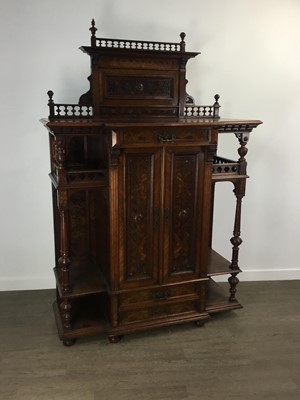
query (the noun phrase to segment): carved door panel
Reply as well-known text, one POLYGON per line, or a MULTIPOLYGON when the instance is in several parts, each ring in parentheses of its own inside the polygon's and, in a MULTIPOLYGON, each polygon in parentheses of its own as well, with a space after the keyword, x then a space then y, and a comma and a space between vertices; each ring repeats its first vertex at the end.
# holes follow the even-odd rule
POLYGON ((120 178, 120 209, 119 211, 121 231, 120 240, 120 282, 121 288, 129 288, 158 283, 158 269, 160 220, 161 164, 162 160, 161 149, 143 149, 124 149, 121 155, 120 162, 121 171, 120 178))
POLYGON ((201 147, 195 148, 178 148, 166 148, 165 157, 165 191, 164 195, 165 199, 164 208, 164 255, 163 278, 164 283, 181 281, 199 278, 200 274, 201 242, 201 231, 204 173, 204 153, 201 147))

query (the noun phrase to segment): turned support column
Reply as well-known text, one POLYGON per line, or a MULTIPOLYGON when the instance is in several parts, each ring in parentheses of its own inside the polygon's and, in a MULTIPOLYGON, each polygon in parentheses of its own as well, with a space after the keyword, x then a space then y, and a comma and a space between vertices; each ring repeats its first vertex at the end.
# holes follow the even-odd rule
POLYGON ((58 264, 60 268, 61 274, 61 281, 63 292, 70 292, 70 280, 69 267, 71 263, 69 256, 68 243, 68 217, 67 210, 63 209, 64 210, 60 210, 60 221, 61 239, 60 252, 60 256, 58 260, 58 264))
MULTIPOLYGON (((70 292, 70 267, 71 261, 69 255, 68 220, 68 211, 66 207, 67 197, 67 191, 63 190, 58 192, 58 197, 60 220, 60 256, 58 260, 58 264, 60 271, 62 291, 66 294, 70 292)), ((65 328, 71 328, 71 302, 67 299, 65 297, 60 305, 62 316, 63 324, 65 328)))
POLYGON ((230 294, 229 301, 232 302, 237 301, 235 296, 236 292, 236 287, 239 282, 239 280, 237 276, 240 271, 239 264, 239 247, 243 242, 240 236, 241 234, 241 212, 242 200, 245 194, 247 166, 247 162, 245 158, 248 151, 246 145, 249 139, 249 132, 239 132, 235 134, 238 139, 241 146, 238 150, 238 153, 240 157, 238 161, 239 163, 239 174, 246 176, 243 178, 237 179, 233 181, 234 187, 234 193, 236 197, 236 202, 235 217, 234 224, 233 235, 230 241, 232 245, 232 257, 230 267, 231 271, 232 269, 231 275, 228 280, 230 285, 230 294))
POLYGON ((234 189, 234 193, 236 197, 236 205, 234 226, 233 235, 230 241, 233 246, 232 249, 232 257, 230 267, 232 271, 231 275, 228 280, 230 285, 230 294, 229 301, 233 302, 236 301, 235 295, 236 291, 236 287, 239 282, 237 275, 240 271, 238 263, 239 250, 239 246, 242 244, 242 240, 240 236, 241 232, 241 209, 242 199, 245 193, 245 179, 240 180, 234 183, 235 188, 234 189))
MULTIPOLYGON (((70 267, 71 261, 69 255, 69 227, 68 204, 68 194, 65 188, 66 182, 66 177, 65 164, 66 158, 65 143, 63 138, 57 138, 55 146, 55 157, 57 172, 58 183, 57 196, 57 202, 60 219, 59 221, 60 225, 60 256, 58 259, 58 263, 60 279, 60 283, 62 288, 63 294, 68 294, 70 291, 70 267)), ((64 328, 69 329, 71 326, 71 304, 69 300, 63 297, 60 307, 64 328)))
MULTIPOLYGON (((58 260, 58 264, 60 271, 62 291, 66 294, 70 292, 70 268, 71 261, 69 257, 68 241, 68 212, 66 208, 64 208, 67 196, 67 191, 63 191, 58 193, 59 204, 60 220, 61 239, 60 250, 60 256, 58 260)), ((66 329, 71 328, 71 304, 68 299, 64 298, 60 305, 62 317, 63 324, 66 329)))
POLYGON ((64 138, 60 137, 56 139, 55 150, 55 157, 57 173, 58 182, 57 197, 57 202, 60 218, 60 256, 58 260, 58 264, 60 268, 61 276, 61 281, 63 292, 69 292, 70 290, 69 267, 71 262, 69 256, 69 242, 68 211, 68 194, 65 188, 66 182, 66 172, 65 168, 66 156, 65 143, 64 138))

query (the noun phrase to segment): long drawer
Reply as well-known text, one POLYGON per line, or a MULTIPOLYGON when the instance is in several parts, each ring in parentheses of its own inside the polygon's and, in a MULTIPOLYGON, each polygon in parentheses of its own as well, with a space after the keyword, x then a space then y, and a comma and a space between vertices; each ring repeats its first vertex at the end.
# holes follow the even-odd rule
POLYGON ((120 132, 120 144, 129 145, 133 145, 148 144, 152 146, 168 143, 175 144, 190 143, 188 142, 204 145, 209 144, 211 138, 210 133, 210 128, 206 127, 177 127, 151 127, 151 129, 147 127, 135 127, 127 128, 120 132))
POLYGON ((175 303, 158 303, 154 306, 137 309, 130 309, 119 311, 119 325, 127 324, 145 321, 150 321, 156 319, 160 319, 170 317, 181 316, 199 312, 198 308, 198 301, 194 300, 190 300, 185 302, 175 303))
POLYGON ((155 305, 159 303, 163 303, 177 301, 177 300, 182 301, 191 299, 195 299, 199 298, 201 294, 201 290, 204 290, 204 286, 202 282, 190 283, 171 286, 160 286, 153 288, 134 291, 122 294, 119 295, 119 308, 122 310, 129 309, 133 309, 155 305))

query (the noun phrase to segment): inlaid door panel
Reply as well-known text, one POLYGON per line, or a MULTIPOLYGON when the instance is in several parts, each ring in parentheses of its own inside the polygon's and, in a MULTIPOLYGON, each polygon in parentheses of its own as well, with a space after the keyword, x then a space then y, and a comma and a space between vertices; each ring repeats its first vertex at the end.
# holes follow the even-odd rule
POLYGON ((164 216, 164 264, 163 279, 164 283, 172 282, 184 279, 188 280, 198 278, 200 269, 201 235, 202 200, 204 173, 204 155, 201 147, 195 148, 177 148, 166 148, 165 159, 165 193, 164 216))
POLYGON ((150 284, 156 284, 158 279, 159 238, 161 210, 160 206, 161 178, 161 149, 138 149, 134 150, 124 149, 121 156, 120 193, 120 206, 123 208, 120 210, 121 222, 121 253, 120 268, 121 288, 137 286, 144 286, 150 284))

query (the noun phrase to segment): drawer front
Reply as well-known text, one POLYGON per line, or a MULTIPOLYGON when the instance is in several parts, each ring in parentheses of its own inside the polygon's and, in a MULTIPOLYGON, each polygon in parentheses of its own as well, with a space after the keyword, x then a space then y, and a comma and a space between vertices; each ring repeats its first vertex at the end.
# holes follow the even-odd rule
POLYGON ((139 307, 143 305, 147 306, 154 305, 164 302, 173 301, 178 299, 189 298, 198 298, 200 293, 201 287, 199 283, 188 283, 190 284, 185 284, 173 286, 163 286, 150 289, 146 289, 122 294, 119 295, 119 304, 120 308, 126 309, 139 307))
POLYGON ((137 128, 129 128, 123 131, 121 135, 121 143, 125 145, 145 144, 154 145, 173 144, 196 143, 202 145, 208 145, 210 142, 210 128, 206 127, 182 127, 174 126, 174 127, 144 128, 141 127, 137 128))
POLYGON ((164 304, 159 303, 155 306, 143 308, 136 310, 125 310, 119 312, 119 324, 127 324, 157 319, 169 317, 178 315, 182 315, 197 312, 197 301, 193 300, 180 303, 164 304))
POLYGON ((124 76, 106 75, 104 79, 104 93, 106 99, 118 99, 127 101, 131 99, 138 100, 138 101, 150 99, 159 99, 168 101, 168 103, 172 104, 174 93, 174 89, 176 81, 174 76, 163 77, 157 76, 126 76, 124 71, 124 76))

